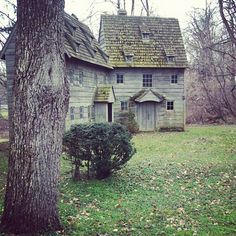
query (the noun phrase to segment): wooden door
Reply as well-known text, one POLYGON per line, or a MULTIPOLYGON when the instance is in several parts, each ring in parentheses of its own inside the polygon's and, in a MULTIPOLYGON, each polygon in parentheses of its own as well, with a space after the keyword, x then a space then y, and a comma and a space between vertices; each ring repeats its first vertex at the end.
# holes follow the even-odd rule
POLYGON ((155 130, 156 118, 156 108, 155 110, 156 103, 154 102, 143 102, 138 105, 138 121, 139 127, 141 131, 153 131, 155 130))

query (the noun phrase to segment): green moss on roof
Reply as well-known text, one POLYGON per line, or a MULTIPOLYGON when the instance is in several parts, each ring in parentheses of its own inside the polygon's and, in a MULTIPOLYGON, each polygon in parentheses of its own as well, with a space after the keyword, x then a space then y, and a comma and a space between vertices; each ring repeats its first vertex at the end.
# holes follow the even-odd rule
POLYGON ((113 91, 113 89, 111 85, 99 85, 99 87, 97 87, 95 94, 95 96, 94 101, 97 102, 108 102, 111 94, 113 91))
POLYGON ((131 16, 102 15, 101 20, 100 41, 102 47, 109 56, 109 61, 112 66, 117 67, 156 67, 183 68, 187 67, 187 61, 186 54, 178 21, 178 19, 170 18, 131 16), (134 55, 133 61, 132 65, 126 63, 124 55, 128 47, 128 51, 134 55), (142 35, 143 30, 149 32, 150 40, 143 40, 142 35), (166 60, 169 53, 174 54, 175 58, 174 62, 170 63, 166 60))

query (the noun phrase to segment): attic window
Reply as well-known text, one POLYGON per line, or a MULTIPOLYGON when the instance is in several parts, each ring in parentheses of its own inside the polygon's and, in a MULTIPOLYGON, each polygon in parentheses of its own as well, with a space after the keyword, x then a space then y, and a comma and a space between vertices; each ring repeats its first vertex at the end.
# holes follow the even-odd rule
POLYGON ((167 59, 168 64, 169 63, 173 63, 175 59, 175 56, 168 56, 166 57, 167 59))
POLYGON ((150 33, 146 32, 143 32, 142 35, 142 39, 145 40, 149 40, 150 38, 150 33))
POLYGON ((133 61, 133 57, 135 56, 131 55, 127 55, 126 54, 125 59, 127 63, 132 63, 133 61))

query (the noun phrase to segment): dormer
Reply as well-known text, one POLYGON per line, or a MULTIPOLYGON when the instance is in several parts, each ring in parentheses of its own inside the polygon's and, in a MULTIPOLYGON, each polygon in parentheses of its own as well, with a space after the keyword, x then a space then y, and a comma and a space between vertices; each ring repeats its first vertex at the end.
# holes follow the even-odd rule
POLYGON ((175 57, 176 55, 173 48, 171 47, 164 47, 164 50, 166 58, 167 63, 171 63, 170 64, 175 62, 175 57))
POLYGON ((131 46, 126 45, 123 47, 123 51, 125 62, 129 64, 132 63, 133 63, 134 59, 134 54, 131 46))
POLYGON ((142 40, 145 41, 145 42, 150 40, 150 31, 147 25, 143 23, 139 26, 142 40))

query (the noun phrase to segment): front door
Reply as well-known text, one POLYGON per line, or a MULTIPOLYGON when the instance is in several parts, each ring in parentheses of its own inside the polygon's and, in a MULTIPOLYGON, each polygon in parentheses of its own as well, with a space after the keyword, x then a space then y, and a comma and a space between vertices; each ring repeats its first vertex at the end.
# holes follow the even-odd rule
POLYGON ((156 103, 154 102, 144 102, 138 104, 138 122, 140 131, 153 131, 155 130, 156 118, 156 111, 155 106, 156 108, 156 103))

